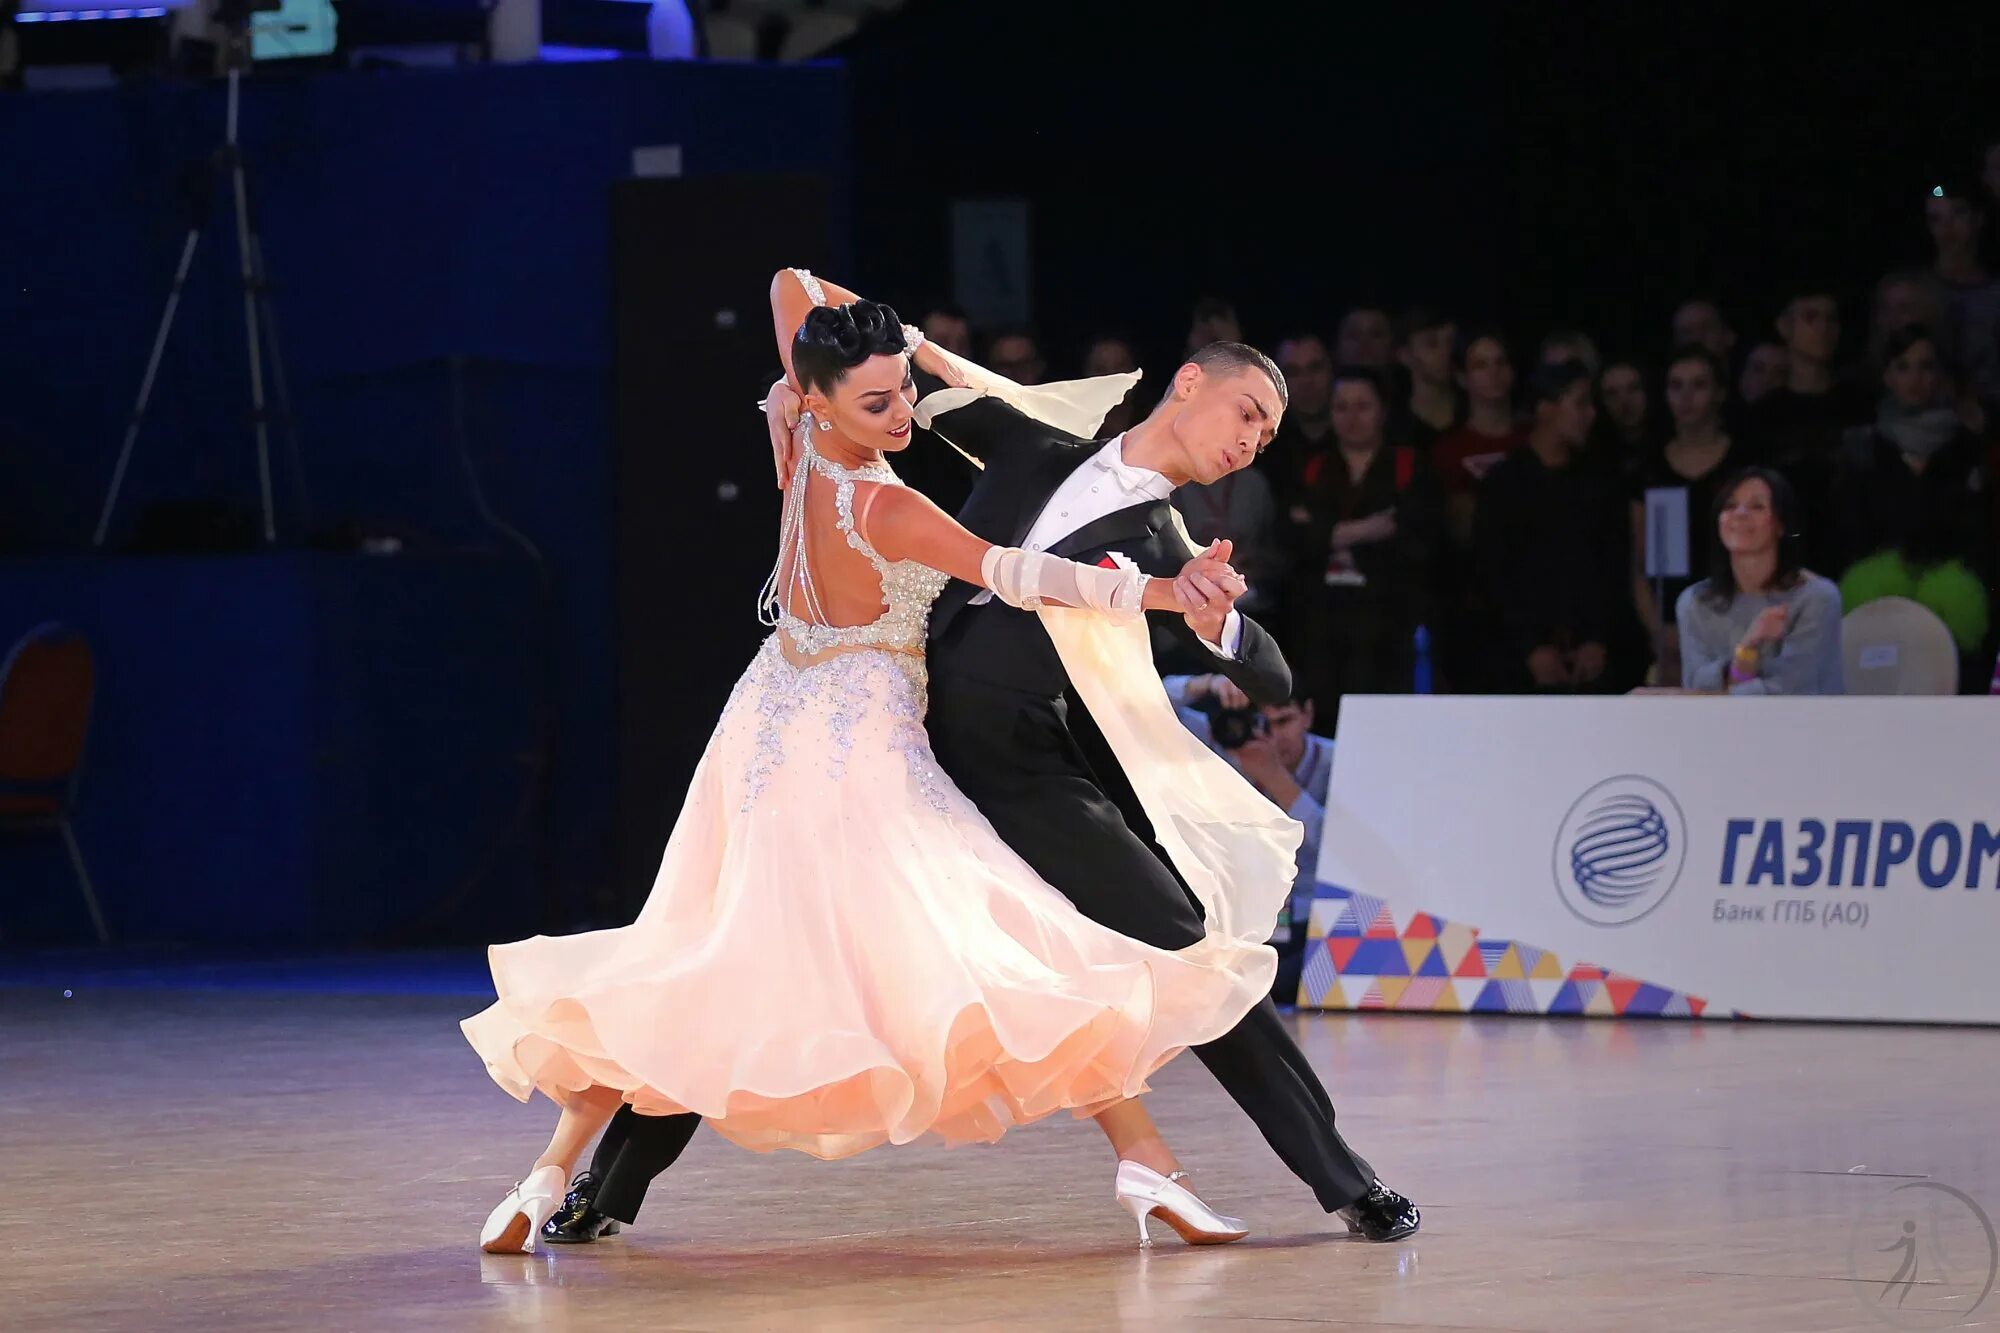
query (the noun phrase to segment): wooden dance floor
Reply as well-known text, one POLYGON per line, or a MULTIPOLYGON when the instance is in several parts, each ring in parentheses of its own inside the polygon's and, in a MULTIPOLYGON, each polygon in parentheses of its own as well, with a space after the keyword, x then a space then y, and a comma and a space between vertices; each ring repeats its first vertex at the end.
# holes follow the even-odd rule
POLYGON ((705 1132, 624 1237, 532 1257, 482 1257, 473 1243, 482 1217, 537 1153, 554 1118, 548 1103, 519 1106, 489 1083, 453 1026, 476 1000, 337 995, 0 989, 0 1329, 972 1329, 1265 1328, 1549 1330, 1820 1330, 2000 1324, 1984 1218, 1965 1202, 2000 1211, 2000 1033, 1978 1030, 1306 1015, 1296 1025, 1354 1143, 1425 1210, 1425 1231, 1404 1245, 1366 1245, 1324 1217, 1192 1059, 1165 1070, 1150 1104, 1209 1201, 1253 1224, 1246 1243, 1196 1251, 1166 1238, 1144 1253, 1111 1198, 1112 1161, 1094 1127, 1060 1119, 1017 1132, 996 1148, 884 1150, 841 1164, 744 1153, 705 1132))

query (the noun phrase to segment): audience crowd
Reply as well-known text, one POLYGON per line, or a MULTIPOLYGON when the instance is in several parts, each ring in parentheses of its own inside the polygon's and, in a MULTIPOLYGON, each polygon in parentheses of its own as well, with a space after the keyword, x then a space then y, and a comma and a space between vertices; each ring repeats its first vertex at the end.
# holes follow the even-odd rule
MULTIPOLYGON (((1344 694, 1434 691, 1614 693, 1638 688, 1762 694, 1840 693, 1840 616, 1882 596, 1914 599, 1945 622, 1961 656, 1961 689, 2000 692, 1994 625, 1995 540, 2000 518, 2000 274, 1998 172, 1932 188, 1910 214, 1929 228, 1931 263, 1885 273, 1862 308, 1829 282, 1795 281, 1772 310, 1748 310, 1722 293, 1693 293, 1661 318, 1653 347, 1604 349, 1586 329, 1555 329, 1534 344, 1452 308, 1354 306, 1320 329, 1244 330, 1228 301, 1204 298, 1191 312, 1186 347, 1246 336, 1273 354, 1289 381, 1290 405, 1277 436, 1253 469, 1175 495, 1193 538, 1230 537, 1252 591, 1244 606, 1278 632, 1323 732, 1334 729, 1344 694)), ((1079 365, 1053 365, 1033 329, 975 330, 959 311, 933 310, 923 322, 928 335, 1024 383, 1134 368, 1132 341, 1108 334, 1088 342, 1079 365)), ((1151 407, 1155 374, 1104 423, 1109 438, 1151 407)))

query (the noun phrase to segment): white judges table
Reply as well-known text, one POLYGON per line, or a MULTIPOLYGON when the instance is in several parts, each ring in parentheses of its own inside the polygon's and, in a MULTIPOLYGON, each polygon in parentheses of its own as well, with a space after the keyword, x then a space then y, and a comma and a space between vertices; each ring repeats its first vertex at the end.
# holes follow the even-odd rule
POLYGON ((2000 1023, 2000 701, 1972 698, 1501 698, 1426 696, 1344 700, 1299 1001, 1303 1007, 1458 1012, 2000 1023))

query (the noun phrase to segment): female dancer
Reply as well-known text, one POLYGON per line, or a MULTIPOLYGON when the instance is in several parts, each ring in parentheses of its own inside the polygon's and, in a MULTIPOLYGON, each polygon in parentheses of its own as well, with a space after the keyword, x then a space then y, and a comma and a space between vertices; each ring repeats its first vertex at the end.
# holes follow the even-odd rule
MULTIPOLYGON (((788 479, 777 561, 760 606, 775 630, 736 686, 695 775, 650 899, 630 927, 498 946, 490 952, 498 1002, 462 1025, 496 1081, 523 1101, 539 1088, 564 1108, 550 1146, 491 1215, 480 1239, 486 1251, 531 1250, 585 1145, 622 1102, 645 1114, 699 1113, 730 1140, 758 1151, 786 1147, 833 1159, 932 1133, 947 1142, 985 1141, 1061 1108, 1095 1116, 1119 1158, 1118 1201, 1140 1221, 1157 1214, 1193 1243, 1220 1243, 1248 1234, 1175 1181, 1179 1166, 1137 1100, 1147 1076, 1184 1048, 1224 1034, 1268 991, 1275 959, 1268 947, 1218 932, 1177 953, 1153 948, 1091 922, 1029 869, 936 767, 926 739, 924 642, 928 606, 952 577, 979 583, 1014 606, 1083 608, 1125 622, 1148 610, 1183 613, 1236 576, 1213 547, 1171 581, 989 545, 898 482, 885 457, 907 446, 912 422, 911 358, 954 380, 965 372, 882 307, 788 270, 773 282, 774 317, 788 376, 809 407, 796 469, 788 479)), ((1289 886, 1273 883, 1273 914, 1289 886)))

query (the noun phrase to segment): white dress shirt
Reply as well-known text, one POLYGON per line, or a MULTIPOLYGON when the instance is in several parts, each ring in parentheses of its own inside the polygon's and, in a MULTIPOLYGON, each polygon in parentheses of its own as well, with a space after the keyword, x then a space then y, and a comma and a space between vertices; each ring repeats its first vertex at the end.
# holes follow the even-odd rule
MULTIPOLYGON (((1022 549, 1042 553, 1098 519, 1148 501, 1168 502, 1175 486, 1161 473, 1127 464, 1122 454, 1123 435, 1112 439, 1061 482, 1022 542, 1022 549)), ((1225 618, 1221 645, 1203 640, 1218 656, 1234 658, 1240 645, 1241 616, 1232 609, 1225 618)), ((993 593, 983 590, 972 599, 973 606, 991 602, 993 593)))

